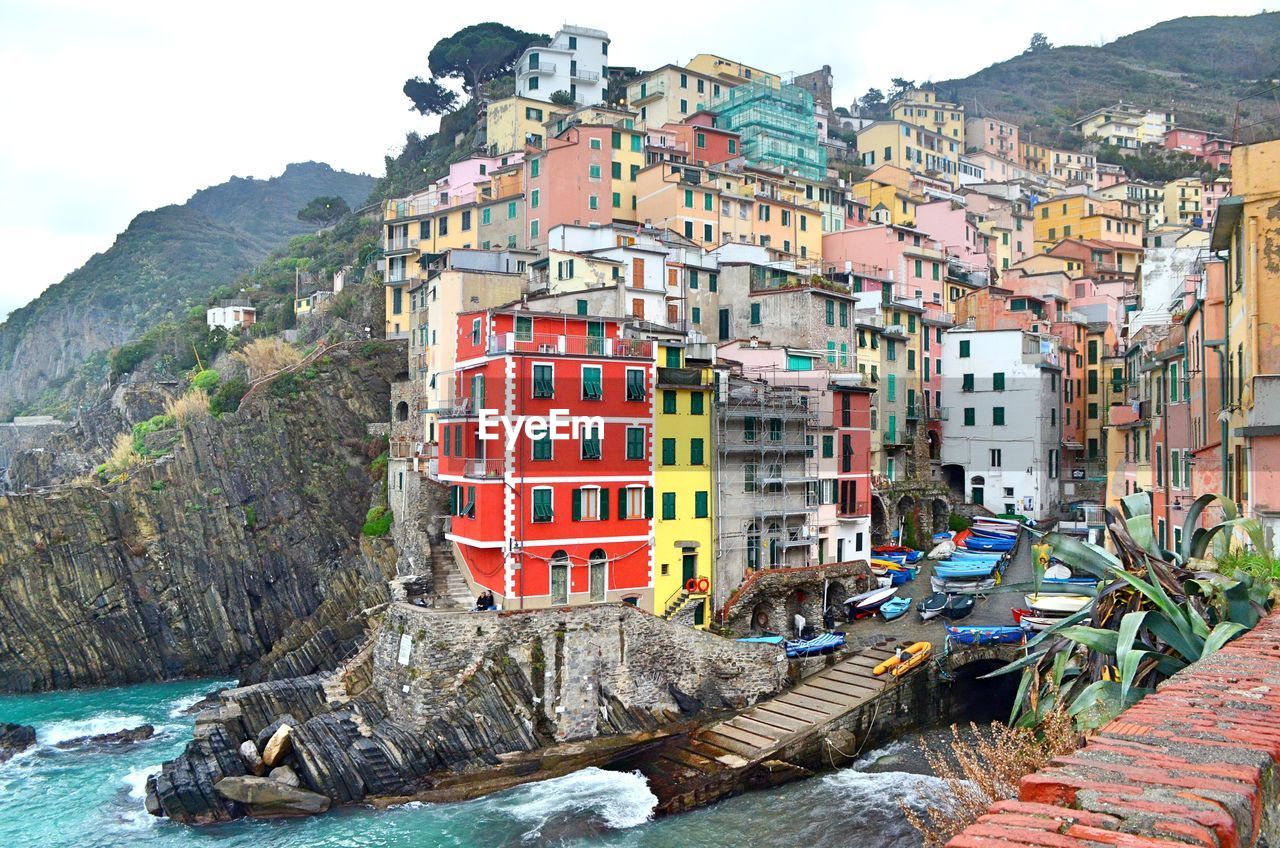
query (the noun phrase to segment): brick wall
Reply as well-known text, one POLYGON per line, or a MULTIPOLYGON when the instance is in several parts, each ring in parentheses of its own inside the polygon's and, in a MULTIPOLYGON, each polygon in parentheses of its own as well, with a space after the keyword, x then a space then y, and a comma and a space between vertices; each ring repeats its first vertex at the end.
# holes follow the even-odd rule
POLYGON ((1277 764, 1280 760, 1280 612, 1216 654, 1178 674, 1094 735, 1082 749, 1023 779, 1018 799, 995 803, 987 815, 947 844, 952 848, 1019 845, 1064 847, 1109 845, 1154 846, 1194 845, 1215 848, 1280 844, 1280 802, 1277 764))

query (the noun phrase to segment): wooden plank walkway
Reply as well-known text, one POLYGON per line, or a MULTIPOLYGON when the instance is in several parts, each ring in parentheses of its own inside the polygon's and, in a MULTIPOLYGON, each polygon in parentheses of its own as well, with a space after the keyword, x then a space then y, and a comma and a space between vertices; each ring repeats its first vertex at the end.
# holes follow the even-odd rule
POLYGON ((791 743, 871 701, 896 679, 888 675, 876 677, 871 670, 893 654, 898 641, 892 640, 864 650, 801 681, 796 687, 754 706, 733 717, 669 740, 642 757, 637 764, 659 801, 657 811, 662 815, 705 804, 741 790, 746 772, 766 764, 791 743))

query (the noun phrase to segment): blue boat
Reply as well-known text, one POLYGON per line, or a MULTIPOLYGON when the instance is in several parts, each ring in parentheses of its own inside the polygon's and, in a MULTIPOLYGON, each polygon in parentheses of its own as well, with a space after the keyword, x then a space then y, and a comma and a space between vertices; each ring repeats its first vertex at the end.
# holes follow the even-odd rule
POLYGON ((996 570, 997 562, 955 562, 943 561, 935 564, 933 572, 935 576, 948 579, 990 576, 996 570))
POLYGON ((785 641, 783 636, 779 635, 763 635, 755 637, 745 637, 737 639, 736 641, 750 643, 759 643, 777 645, 782 645, 785 641))
POLYGON ((1021 644, 1026 638, 1026 632, 1020 626, 960 626, 946 625, 947 638, 954 643, 978 645, 1009 644, 1021 644))
POLYGON ((786 654, 788 658, 798 658, 828 654, 845 645, 845 633, 837 631, 821 634, 813 639, 805 640, 786 640, 785 645, 786 654))
POLYGON ((997 552, 1009 552, 1016 546, 1016 539, 999 539, 974 536, 970 536, 962 543, 961 547, 974 551, 997 552))
POLYGON ((971 561, 975 560, 998 561, 1004 557, 1003 552, 986 552, 957 549, 946 559, 955 560, 964 560, 971 561))
POLYGON ((905 614, 910 608, 911 604, 911 600, 907 598, 900 598, 896 597, 886 602, 880 608, 880 613, 886 621, 891 621, 905 614))

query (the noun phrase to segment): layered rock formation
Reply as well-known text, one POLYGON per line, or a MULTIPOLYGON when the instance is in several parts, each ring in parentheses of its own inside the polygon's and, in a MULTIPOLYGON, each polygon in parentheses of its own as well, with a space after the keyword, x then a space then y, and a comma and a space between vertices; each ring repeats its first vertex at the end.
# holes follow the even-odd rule
POLYGON ((676 625, 626 605, 612 604, 577 609, 478 614, 394 604, 386 610, 375 640, 336 676, 313 675, 222 692, 219 706, 199 714, 192 744, 148 781, 147 808, 154 813, 189 823, 208 823, 248 815, 295 814, 295 805, 315 801, 261 782, 260 770, 284 764, 298 777, 298 788, 338 805, 371 798, 462 797, 609 761, 656 737, 716 711, 746 705, 785 687, 788 665, 777 647, 735 642, 676 625), (270 744, 287 724, 287 755, 270 744))
POLYGON ((404 366, 402 344, 370 342, 334 349, 297 375, 288 392, 257 391, 235 414, 185 425, 170 456, 134 472, 128 482, 104 488, 77 484, 46 494, 0 496, 0 690, 29 691, 93 684, 117 684, 188 676, 237 674, 249 680, 305 674, 334 666, 359 643, 365 629, 362 611, 387 601, 386 580, 394 575, 395 558, 382 543, 359 545, 360 529, 375 487, 366 451, 368 422, 386 420, 389 380, 404 366))

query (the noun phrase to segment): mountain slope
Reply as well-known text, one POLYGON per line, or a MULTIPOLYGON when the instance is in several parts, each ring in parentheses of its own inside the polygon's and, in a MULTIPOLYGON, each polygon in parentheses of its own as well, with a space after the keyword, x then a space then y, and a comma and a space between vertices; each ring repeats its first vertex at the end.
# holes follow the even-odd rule
POLYGON ((82 367, 101 368, 107 350, 135 337, 162 319, 182 315, 193 305, 205 303, 210 293, 253 268, 274 246, 313 227, 297 220, 297 210, 318 195, 342 195, 354 208, 366 199, 375 182, 370 177, 337 171, 323 163, 290 164, 281 176, 266 180, 238 178, 197 192, 186 203, 139 214, 106 252, 97 254, 30 304, 12 313, 0 327, 0 421, 29 406, 43 393, 56 388, 82 367))
POLYGON ((936 83, 943 94, 959 100, 973 114, 992 115, 1030 127, 1038 140, 1054 141, 1069 132, 1070 123, 1088 111, 1124 100, 1135 105, 1173 110, 1179 125, 1231 133, 1238 98, 1257 88, 1256 80, 1280 76, 1280 13, 1266 13, 1245 17, 1212 16, 1176 18, 1124 37, 1101 47, 1066 46, 1021 55, 996 64, 966 78, 936 83))

